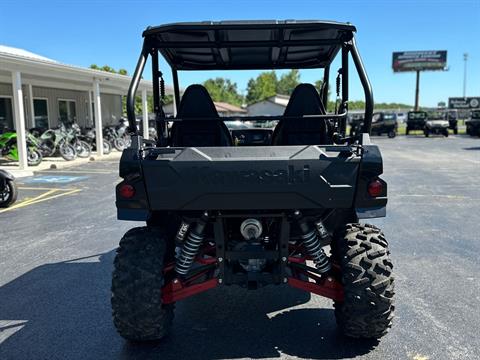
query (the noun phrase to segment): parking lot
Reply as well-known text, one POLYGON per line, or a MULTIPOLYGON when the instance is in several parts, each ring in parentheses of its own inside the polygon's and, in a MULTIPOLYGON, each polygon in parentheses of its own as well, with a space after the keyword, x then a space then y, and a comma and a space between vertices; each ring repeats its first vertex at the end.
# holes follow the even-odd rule
POLYGON ((396 277, 396 318, 392 331, 378 343, 348 340, 337 333, 331 301, 286 287, 272 287, 250 292, 237 288, 220 288, 177 303, 173 333, 161 343, 141 346, 127 343, 115 332, 110 315, 110 279, 115 249, 123 233, 129 228, 140 224, 116 221, 113 185, 118 182, 118 161, 96 161, 73 168, 41 171, 33 177, 19 179, 20 197, 16 205, 0 212, 0 359, 196 359, 293 358, 333 359, 344 358, 379 359, 480 359, 480 278, 478 274, 480 246, 479 224, 480 204, 480 139, 463 136, 438 137, 400 136, 393 139, 373 138, 381 148, 384 159, 384 178, 389 184, 389 205, 386 219, 371 221, 383 229, 390 244, 396 277))

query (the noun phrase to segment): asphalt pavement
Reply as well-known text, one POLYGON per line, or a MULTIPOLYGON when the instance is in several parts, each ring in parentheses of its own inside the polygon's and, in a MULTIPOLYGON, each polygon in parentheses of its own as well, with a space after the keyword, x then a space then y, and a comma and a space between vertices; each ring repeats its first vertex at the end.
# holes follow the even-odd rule
POLYGON ((362 359, 480 359, 480 259, 480 139, 463 136, 438 137, 402 136, 394 139, 373 138, 383 152, 385 178, 390 189, 387 218, 371 221, 383 229, 390 244, 396 279, 396 317, 392 331, 378 342, 348 340, 337 332, 331 301, 284 286, 248 291, 233 287, 221 287, 177 303, 172 335, 160 342, 146 345, 130 344, 118 336, 111 321, 110 298, 110 280, 115 249, 123 233, 140 223, 117 221, 114 200, 114 186, 118 181, 118 161, 97 161, 64 170, 45 170, 20 181, 20 198, 16 206, 0 212, 0 359, 240 359, 255 358, 289 359, 298 358, 329 359, 355 358, 362 359))

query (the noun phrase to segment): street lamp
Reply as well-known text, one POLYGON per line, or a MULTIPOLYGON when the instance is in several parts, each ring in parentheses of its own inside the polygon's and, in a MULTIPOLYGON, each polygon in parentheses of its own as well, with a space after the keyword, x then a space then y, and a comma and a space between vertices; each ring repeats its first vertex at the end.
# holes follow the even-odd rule
POLYGON ((465 99, 466 95, 466 89, 467 71, 467 67, 468 53, 464 53, 463 55, 464 61, 464 73, 463 90, 463 96, 465 99))

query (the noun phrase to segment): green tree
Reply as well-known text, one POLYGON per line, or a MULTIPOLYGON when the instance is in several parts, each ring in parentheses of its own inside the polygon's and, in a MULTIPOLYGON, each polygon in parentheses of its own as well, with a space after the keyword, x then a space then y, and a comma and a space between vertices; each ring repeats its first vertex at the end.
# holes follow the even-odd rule
POLYGON ((277 84, 278 80, 275 71, 261 72, 255 79, 253 78, 248 81, 247 88, 246 102, 249 104, 264 100, 272 96, 276 95, 277 91, 277 84))
POLYGON ((218 101, 225 102, 239 106, 242 104, 243 98, 238 92, 236 83, 231 82, 231 80, 219 77, 214 79, 210 79, 206 80, 203 84, 207 90, 214 101, 218 101))
POLYGON ((95 64, 91 64, 90 67, 91 69, 103 71, 111 73, 117 73, 123 75, 128 75, 128 74, 127 70, 122 68, 117 71, 113 68, 108 65, 105 65, 101 67, 95 64))
POLYGON ((277 82, 276 89, 277 94, 290 95, 291 95, 293 91, 298 84, 300 84, 300 75, 299 70, 295 69, 291 69, 288 73, 283 74, 277 82))

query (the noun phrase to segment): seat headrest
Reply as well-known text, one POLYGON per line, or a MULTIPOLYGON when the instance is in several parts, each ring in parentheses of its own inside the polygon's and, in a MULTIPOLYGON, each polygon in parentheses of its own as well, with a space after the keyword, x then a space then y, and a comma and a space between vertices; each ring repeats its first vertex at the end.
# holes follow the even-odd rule
POLYGON ((284 116, 292 116, 315 115, 322 115, 326 114, 325 108, 315 87, 311 84, 305 83, 300 84, 294 89, 284 113, 284 116))
POLYGON ((218 118, 219 116, 212 99, 209 94, 207 90, 202 85, 194 84, 187 87, 181 99, 177 116, 179 118, 218 118))

